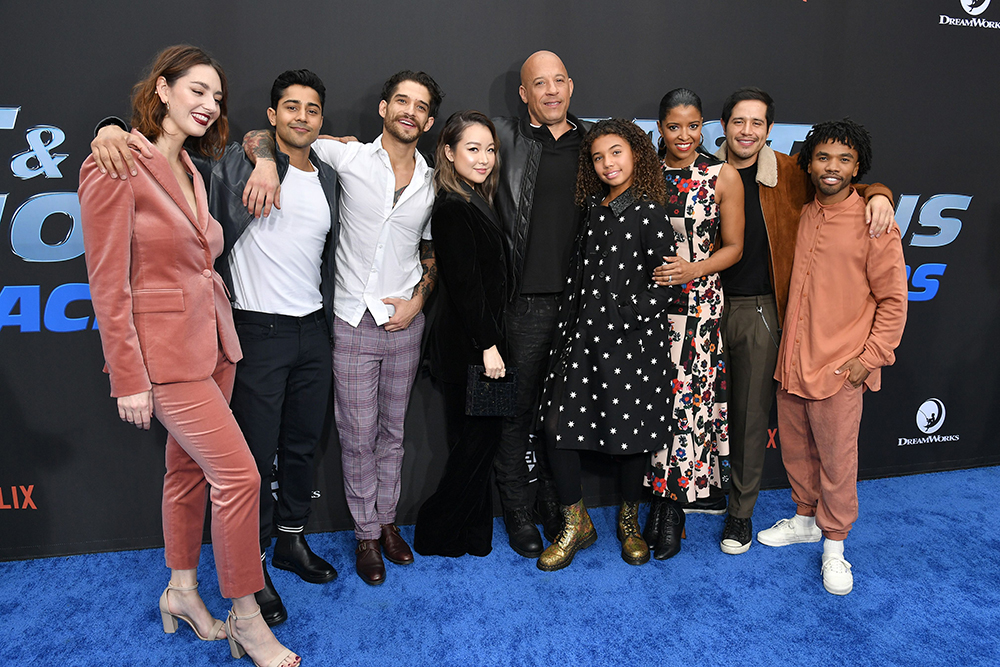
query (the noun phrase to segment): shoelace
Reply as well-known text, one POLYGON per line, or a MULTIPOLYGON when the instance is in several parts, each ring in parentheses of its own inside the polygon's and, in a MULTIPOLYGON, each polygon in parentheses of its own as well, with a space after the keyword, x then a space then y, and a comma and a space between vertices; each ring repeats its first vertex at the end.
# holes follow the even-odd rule
POLYGON ((641 532, 638 527, 636 510, 632 508, 626 508, 622 510, 619 524, 622 530, 623 536, 628 537, 633 537, 640 536, 641 532))
POLYGON ((826 559, 823 563, 822 570, 825 574, 828 570, 838 574, 850 571, 851 565, 844 559, 836 557, 826 559))

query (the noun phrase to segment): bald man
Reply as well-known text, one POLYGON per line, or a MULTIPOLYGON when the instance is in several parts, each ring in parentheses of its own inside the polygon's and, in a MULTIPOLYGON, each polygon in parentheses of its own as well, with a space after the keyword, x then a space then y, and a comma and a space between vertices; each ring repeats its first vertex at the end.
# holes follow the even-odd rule
POLYGON ((521 67, 519 93, 527 112, 520 118, 494 118, 500 142, 501 176, 495 203, 509 240, 512 296, 505 312, 509 354, 508 364, 520 369, 516 416, 505 419, 500 447, 494 464, 511 548, 523 557, 536 558, 544 548, 531 509, 536 506, 547 539, 554 540, 562 526, 562 518, 543 449, 534 446, 535 468, 529 473, 529 436, 539 400, 541 382, 545 372, 571 250, 580 219, 574 200, 578 156, 581 142, 589 126, 568 113, 574 85, 561 59, 550 51, 533 53, 521 67), (538 477, 537 489, 530 483, 532 474, 538 477))

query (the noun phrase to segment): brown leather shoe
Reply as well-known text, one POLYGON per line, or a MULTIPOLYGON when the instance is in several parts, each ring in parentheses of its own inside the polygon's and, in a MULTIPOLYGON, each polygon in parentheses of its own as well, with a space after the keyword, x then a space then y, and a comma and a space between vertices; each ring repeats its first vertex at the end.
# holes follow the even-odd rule
POLYGON ((356 570, 361 579, 369 585, 381 585, 385 580, 386 572, 378 540, 360 540, 356 549, 356 570))
POLYGON ((383 524, 381 527, 381 535, 379 541, 381 544, 386 558, 393 563, 400 565, 407 565, 413 563, 414 558, 412 552, 409 547, 400 535, 398 528, 393 524, 383 524))

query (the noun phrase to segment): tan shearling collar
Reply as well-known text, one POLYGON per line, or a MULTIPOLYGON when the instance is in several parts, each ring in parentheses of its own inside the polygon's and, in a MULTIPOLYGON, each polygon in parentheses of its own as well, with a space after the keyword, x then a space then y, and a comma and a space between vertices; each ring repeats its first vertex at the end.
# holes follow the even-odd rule
MULTIPOLYGON (((778 181, 777 168, 777 160, 775 156, 775 151, 769 146, 765 145, 758 154, 756 180, 759 184, 772 188, 776 186, 778 181)), ((728 145, 724 142, 715 155, 718 159, 727 160, 728 150, 728 145)))

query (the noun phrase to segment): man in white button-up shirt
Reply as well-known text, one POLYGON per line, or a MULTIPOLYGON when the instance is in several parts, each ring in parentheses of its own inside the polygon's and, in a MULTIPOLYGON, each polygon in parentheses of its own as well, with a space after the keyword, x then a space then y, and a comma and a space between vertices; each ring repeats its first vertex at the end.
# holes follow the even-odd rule
MULTIPOLYGON (((410 564, 414 557, 394 524, 400 485, 404 417, 419 359, 424 319, 421 309, 433 286, 436 274, 429 222, 434 197, 432 171, 416 148, 417 139, 432 126, 442 94, 436 83, 423 72, 400 71, 384 84, 378 112, 383 118, 383 132, 372 144, 318 140, 313 146, 318 156, 336 169, 341 185, 340 212, 341 231, 337 253, 333 363, 334 375, 335 414, 340 438, 346 495, 359 542, 356 552, 356 570, 365 582, 376 586, 386 579, 382 554, 396 564, 410 564)), ((270 134, 253 131, 244 142, 247 152, 259 158, 255 175, 247 184, 247 199, 266 208, 277 183, 270 134)), ((275 205, 280 205, 280 192, 275 192, 275 205)))

